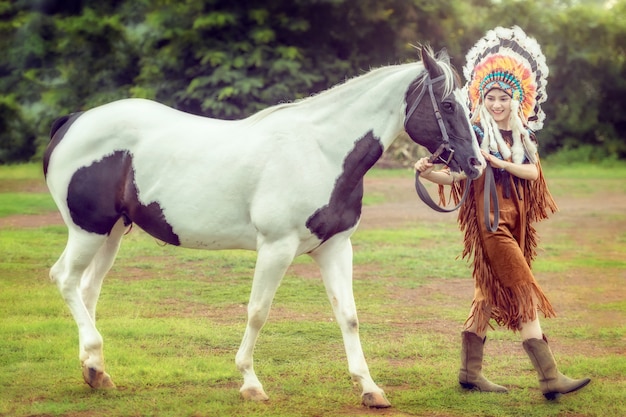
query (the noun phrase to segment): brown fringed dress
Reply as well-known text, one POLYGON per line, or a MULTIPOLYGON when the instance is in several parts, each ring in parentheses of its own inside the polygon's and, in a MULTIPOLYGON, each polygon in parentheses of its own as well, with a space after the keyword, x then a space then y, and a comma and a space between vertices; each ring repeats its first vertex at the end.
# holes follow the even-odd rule
MULTIPOLYGON (((468 197, 460 209, 458 220, 460 229, 464 232, 464 243, 463 258, 473 260, 473 275, 475 282, 475 291, 472 314, 465 323, 471 325, 475 319, 480 323, 489 323, 485 315, 489 314, 500 325, 515 331, 520 330, 521 323, 535 320, 538 308, 546 317, 552 317, 556 315, 549 301, 534 278, 531 268, 531 264, 535 257, 538 240, 536 231, 532 223, 548 218, 549 212, 557 212, 557 206, 548 189, 537 157, 538 179, 534 181, 524 180, 513 176, 503 170, 493 168, 497 191, 500 217, 497 229, 492 234, 484 223, 484 191, 485 175, 472 182, 468 197)), ((453 184, 451 196, 458 203, 465 185, 464 181, 453 184)), ((504 140, 511 144, 511 132, 501 130, 504 140)), ((445 205, 443 191, 440 186, 440 198, 445 205)), ((490 216, 492 223, 494 218, 492 203, 490 216)), ((478 329, 480 333, 485 330, 486 325, 478 329)))

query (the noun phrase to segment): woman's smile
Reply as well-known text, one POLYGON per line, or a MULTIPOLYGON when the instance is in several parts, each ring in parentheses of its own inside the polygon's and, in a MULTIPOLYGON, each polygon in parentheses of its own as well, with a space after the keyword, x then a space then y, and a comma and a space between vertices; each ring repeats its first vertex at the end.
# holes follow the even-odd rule
POLYGON ((490 113, 500 129, 509 130, 509 121, 511 109, 511 98, 504 90, 498 89, 491 89, 485 96, 485 105, 489 113, 490 113))

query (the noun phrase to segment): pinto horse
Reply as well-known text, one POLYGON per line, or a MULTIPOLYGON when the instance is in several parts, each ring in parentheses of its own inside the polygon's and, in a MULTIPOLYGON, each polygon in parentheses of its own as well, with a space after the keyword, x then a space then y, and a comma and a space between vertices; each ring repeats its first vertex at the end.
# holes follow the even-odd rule
POLYGON ((224 121, 188 114, 145 99, 125 99, 57 119, 51 128, 51 139, 43 160, 46 182, 68 228, 68 245, 49 271, 79 328, 79 357, 85 381, 93 388, 111 388, 115 386, 104 367, 103 338, 96 328, 96 305, 104 278, 114 262, 123 235, 133 223, 164 243, 190 248, 257 250, 257 257, 247 313, 247 326, 234 362, 243 376, 242 397, 252 400, 268 400, 253 367, 253 349, 282 278, 296 255, 309 254, 319 266, 327 294, 343 337, 350 375, 361 384, 363 405, 382 408, 391 405, 371 377, 362 350, 352 284, 352 249, 350 237, 357 228, 361 214, 364 176, 403 129, 416 142, 445 158, 452 171, 474 179, 480 175, 485 164, 471 129, 467 109, 458 84, 458 78, 445 54, 435 57, 429 49, 422 47, 422 61, 378 68, 314 96, 295 102, 273 106, 242 120, 224 121))

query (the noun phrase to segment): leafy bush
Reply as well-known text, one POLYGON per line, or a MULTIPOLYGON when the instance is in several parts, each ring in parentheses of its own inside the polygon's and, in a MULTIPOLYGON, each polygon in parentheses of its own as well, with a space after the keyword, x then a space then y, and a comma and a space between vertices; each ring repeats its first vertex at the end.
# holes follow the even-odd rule
MULTIPOLYGON (((418 57, 411 44, 428 43, 436 50, 447 48, 457 69, 463 65, 465 53, 486 30, 498 25, 520 25, 541 44, 550 68, 546 127, 541 133, 542 153, 547 154, 584 145, 605 149, 608 155, 626 159, 626 66, 623 49, 626 34, 626 0, 616 0, 605 6, 596 2, 570 2, 563 0, 442 1, 420 0, 273 0, 242 2, 227 0, 190 0, 183 2, 167 0, 71 0, 20 1, 0 0, 0 83, 2 106, 0 113, 0 163, 37 158, 47 142, 50 123, 58 116, 126 97, 152 98, 181 110, 210 117, 233 119, 248 116, 264 107, 309 96, 377 66, 413 61, 418 57)), ((406 147, 400 143, 392 152, 406 154, 406 147)), ((417 150, 411 150, 404 164, 408 164, 417 150)))
POLYGON ((36 152, 35 139, 35 134, 31 126, 23 117, 20 107, 16 102, 13 96, 0 97, 0 164, 18 161, 26 161, 36 152))

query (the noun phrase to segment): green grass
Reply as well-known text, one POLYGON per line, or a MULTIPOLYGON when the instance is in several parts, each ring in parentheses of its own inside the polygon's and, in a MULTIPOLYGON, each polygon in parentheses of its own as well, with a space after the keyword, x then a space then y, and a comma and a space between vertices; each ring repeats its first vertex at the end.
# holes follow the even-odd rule
POLYGON ((30 180, 43 178, 43 172, 41 163, 29 163, 25 164, 4 165, 0 164, 0 180, 30 180))
POLYGON ((40 164, 30 163, 31 164, 11 165, 0 165, 0 217, 4 217, 19 214, 39 214, 47 212, 56 211, 56 207, 50 195, 46 192, 42 192, 45 188, 42 169, 40 164))
MULTIPOLYGON (((490 332, 485 359, 486 376, 510 388, 508 395, 465 392, 458 388, 458 335, 471 300, 471 283, 466 262, 458 259, 462 239, 455 224, 410 225, 399 229, 361 229, 353 236, 355 268, 354 291, 360 319, 362 344, 373 378, 385 391, 394 408, 383 411, 370 411, 360 406, 360 390, 351 383, 340 333, 315 266, 307 257, 298 258, 279 289, 269 318, 255 349, 255 368, 271 400, 262 404, 243 402, 238 392, 242 380, 233 361, 243 334, 255 254, 242 251, 198 251, 162 246, 137 228, 125 238, 117 261, 105 282, 98 309, 98 328, 104 337, 107 368, 119 388, 111 391, 93 391, 83 383, 77 355, 78 339, 76 326, 47 272, 65 246, 65 227, 0 228, 0 416, 359 416, 363 415, 464 417, 473 416, 626 416, 624 343, 626 307, 622 289, 626 230, 615 230, 613 238, 589 239, 594 233, 554 219, 553 233, 542 238, 542 249, 535 268, 561 310, 557 319, 544 321, 562 371, 572 377, 590 376, 594 382, 582 391, 549 404, 538 391, 536 378, 515 334, 502 330, 490 332)), ((18 188, 40 180, 40 173, 32 166, 0 167, 0 182, 13 181, 11 189, 0 192, 0 201, 14 208, 1 214, 48 211, 45 193, 21 192, 18 188)), ((620 184, 626 177, 589 167, 590 172, 556 167, 548 175, 551 181, 576 189, 577 199, 610 190, 626 193, 620 184)), ((373 171, 374 176, 412 175, 409 171, 373 171)), ((373 197, 371 204, 384 203, 385 195, 373 197)), ((624 225, 624 218, 617 216, 615 224, 624 225)))
POLYGON ((544 172, 552 193, 556 197, 581 197, 593 195, 599 195, 598 202, 600 208, 603 195, 615 193, 626 194, 626 163, 622 162, 616 162, 608 166, 592 164, 584 164, 578 163, 558 165, 550 165, 550 162, 543 162, 544 172))
POLYGON ((56 210, 56 206, 49 195, 38 193, 2 193, 0 196, 0 217, 18 214, 39 214, 56 210))

